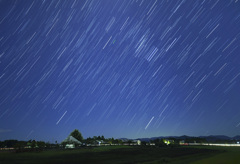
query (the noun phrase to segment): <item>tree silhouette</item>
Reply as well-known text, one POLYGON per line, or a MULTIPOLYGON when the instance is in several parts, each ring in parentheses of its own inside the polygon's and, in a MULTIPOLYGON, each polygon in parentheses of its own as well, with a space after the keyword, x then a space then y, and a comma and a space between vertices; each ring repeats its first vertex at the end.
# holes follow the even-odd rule
POLYGON ((105 140, 105 138, 102 134, 101 139, 101 140, 105 140))
POLYGON ((34 140, 32 140, 31 144, 31 148, 35 148, 37 145, 36 141, 34 140))
POLYGON ((83 137, 81 133, 80 134, 79 130, 75 129, 75 130, 71 132, 70 136, 72 136, 78 140, 82 142, 83 141, 83 137))

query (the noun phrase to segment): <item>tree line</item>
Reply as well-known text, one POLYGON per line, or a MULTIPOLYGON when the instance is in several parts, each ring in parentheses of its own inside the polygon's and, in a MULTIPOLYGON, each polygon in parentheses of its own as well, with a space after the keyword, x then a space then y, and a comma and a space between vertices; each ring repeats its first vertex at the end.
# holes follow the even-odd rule
MULTIPOLYGON (((69 136, 71 136, 75 138, 79 141, 86 144, 97 144, 99 141, 110 144, 122 144, 123 142, 122 140, 118 139, 114 139, 113 137, 111 138, 105 138, 103 135, 99 136, 87 137, 89 138, 84 139, 80 131, 76 129, 72 131, 69 136)), ((64 142, 61 143, 64 144, 64 142)))
POLYGON ((59 145, 57 144, 52 144, 48 142, 32 140, 25 141, 11 140, 6 140, 4 141, 0 141, 0 148, 4 150, 4 148, 13 148, 19 151, 24 150, 22 149, 30 148, 31 150, 35 149, 33 150, 42 150, 46 148, 55 148, 59 145))

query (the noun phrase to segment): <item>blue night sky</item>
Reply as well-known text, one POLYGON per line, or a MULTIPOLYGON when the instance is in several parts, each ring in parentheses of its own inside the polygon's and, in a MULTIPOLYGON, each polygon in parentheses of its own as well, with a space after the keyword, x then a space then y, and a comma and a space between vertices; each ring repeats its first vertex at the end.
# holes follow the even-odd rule
POLYGON ((172 135, 176 136, 185 135, 195 136, 206 135, 223 135, 232 136, 239 135, 240 129, 240 1, 234 0, 108 0, 0 0, 0 140, 10 139, 27 140, 32 139, 48 141, 61 141, 68 136, 70 132, 76 128, 82 133, 84 138, 101 135, 117 138, 124 137, 130 138, 164 136, 172 135))

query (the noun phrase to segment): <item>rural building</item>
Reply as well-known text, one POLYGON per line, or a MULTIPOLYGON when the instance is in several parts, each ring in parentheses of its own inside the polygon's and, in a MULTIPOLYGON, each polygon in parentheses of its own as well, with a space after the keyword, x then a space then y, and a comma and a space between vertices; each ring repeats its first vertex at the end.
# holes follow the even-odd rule
POLYGON ((139 140, 133 140, 133 144, 136 145, 141 145, 141 141, 139 140))
POLYGON ((175 143, 174 142, 174 140, 164 139, 163 138, 164 143, 168 145, 171 144, 175 143))
POLYGON ((72 136, 68 136, 63 142, 62 140, 62 144, 65 145, 65 148, 75 148, 77 146, 82 144, 82 143, 72 136))

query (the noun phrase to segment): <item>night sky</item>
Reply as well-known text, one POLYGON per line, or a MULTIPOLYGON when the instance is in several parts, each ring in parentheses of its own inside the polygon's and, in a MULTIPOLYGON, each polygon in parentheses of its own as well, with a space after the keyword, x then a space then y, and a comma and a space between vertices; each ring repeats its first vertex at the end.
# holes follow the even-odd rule
POLYGON ((11 139, 25 140, 34 139, 52 142, 56 140, 61 141, 65 138, 75 129, 79 129, 84 138, 101 135, 117 138, 124 137, 131 138, 188 135, 192 136, 209 135, 221 135, 234 136, 240 134, 240 2, 235 0, 139 0, 17 0, 0 0, 0 140, 11 139))

